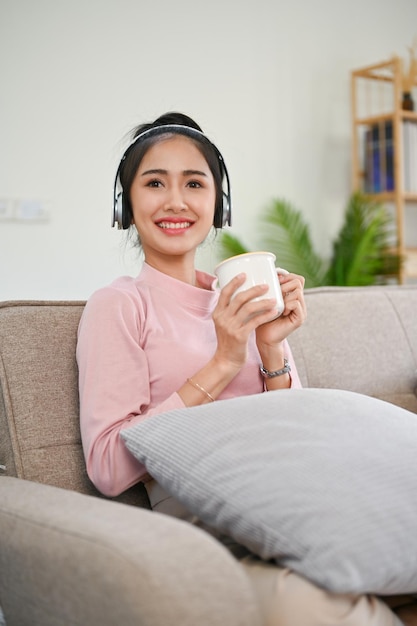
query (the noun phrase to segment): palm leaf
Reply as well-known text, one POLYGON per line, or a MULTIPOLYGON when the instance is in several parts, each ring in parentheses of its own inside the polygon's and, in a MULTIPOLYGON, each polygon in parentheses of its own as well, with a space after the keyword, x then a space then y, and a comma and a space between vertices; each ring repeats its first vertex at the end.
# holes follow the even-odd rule
POLYGON ((333 254, 325 280, 326 284, 338 285, 359 286, 369 285, 386 282, 386 277, 398 274, 401 262, 400 257, 389 248, 393 235, 393 221, 385 208, 377 202, 361 193, 357 192, 351 196, 345 211, 345 221, 333 246, 333 254))
POLYGON ((306 287, 313 287, 322 285, 326 270, 326 265, 322 258, 314 251, 309 228, 300 212, 287 201, 278 199, 273 201, 267 210, 262 220, 261 228, 264 238, 266 249, 275 253, 279 265, 294 273, 304 275, 306 282, 306 287))
POLYGON ((219 239, 218 246, 218 253, 221 261, 222 260, 236 255, 245 253, 249 251, 240 240, 229 232, 223 231, 219 239))
MULTIPOLYGON (((281 199, 273 200, 261 217, 260 238, 261 243, 252 248, 271 251, 276 255, 278 264, 292 272, 303 275, 306 280, 306 287, 313 287, 325 285, 340 285, 359 286, 385 283, 390 279, 398 277, 403 259, 391 248, 395 237, 395 222, 384 206, 358 191, 349 198, 342 227, 333 245, 333 250, 330 262, 320 257, 314 250, 309 229, 300 211, 288 202, 281 199)), ((226 232, 222 232, 219 243, 219 251, 221 259, 250 251, 236 236, 226 232)))

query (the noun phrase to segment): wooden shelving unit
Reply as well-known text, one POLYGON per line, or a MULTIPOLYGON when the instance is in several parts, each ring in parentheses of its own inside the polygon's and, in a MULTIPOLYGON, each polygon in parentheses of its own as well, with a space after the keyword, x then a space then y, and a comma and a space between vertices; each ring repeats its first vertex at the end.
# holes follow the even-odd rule
MULTIPOLYGON (((398 282, 403 283, 409 278, 417 279, 417 207, 412 207, 417 201, 417 189, 410 191, 405 188, 404 175, 405 160, 404 153, 404 124, 409 121, 417 123, 417 111, 403 109, 403 66, 401 58, 395 56, 389 60, 352 71, 351 76, 352 144, 352 187, 354 191, 361 190, 369 193, 382 202, 392 204, 395 214, 398 252, 406 259, 398 282), (380 158, 380 188, 377 192, 366 188, 369 169, 366 165, 366 147, 371 129, 378 129, 378 135, 381 148, 380 158), (385 160, 386 153, 385 144, 388 140, 386 133, 387 123, 392 134, 389 139, 392 150, 392 160, 389 165, 385 160), (410 232, 406 223, 406 207, 408 212, 415 209, 414 233, 410 232), (410 243, 411 235, 414 243, 410 243)), ((417 106, 417 98, 414 90, 411 94, 417 106)))

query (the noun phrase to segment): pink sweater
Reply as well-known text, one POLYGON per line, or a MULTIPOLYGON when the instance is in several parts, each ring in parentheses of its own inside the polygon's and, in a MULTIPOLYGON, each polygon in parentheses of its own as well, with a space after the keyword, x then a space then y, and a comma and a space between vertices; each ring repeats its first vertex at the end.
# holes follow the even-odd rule
MULTIPOLYGON (((146 476, 146 469, 128 451, 119 435, 120 430, 136 423, 149 416, 185 406, 176 390, 208 362, 215 352, 217 341, 211 315, 216 305, 219 293, 214 287, 216 278, 198 271, 198 281, 208 289, 198 288, 172 278, 154 269, 145 263, 138 278, 123 277, 94 293, 87 303, 79 325, 77 352, 79 376, 81 434, 88 475, 99 490, 107 496, 118 495, 146 476)), ((248 359, 244 367, 220 395, 219 400, 244 395, 261 393, 264 388, 259 369, 260 359, 253 334, 249 344, 248 359)), ((288 344, 285 349, 292 368, 292 387, 301 386, 288 344)))

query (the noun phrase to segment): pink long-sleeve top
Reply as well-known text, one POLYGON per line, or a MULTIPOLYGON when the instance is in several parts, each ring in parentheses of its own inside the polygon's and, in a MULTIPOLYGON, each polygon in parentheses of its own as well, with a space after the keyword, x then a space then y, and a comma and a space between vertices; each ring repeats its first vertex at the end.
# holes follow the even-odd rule
MULTIPOLYGON (((130 454, 119 435, 120 430, 153 415, 185 406, 176 391, 211 359, 216 350, 217 342, 212 315, 219 296, 214 276, 198 271, 198 280, 205 288, 198 288, 165 275, 145 263, 138 277, 121 277, 108 286, 96 291, 87 302, 79 325, 77 351, 79 374, 80 412, 81 434, 88 475, 97 488, 104 494, 110 496, 118 495, 146 476, 146 469, 130 454)), ((247 363, 219 396, 218 400, 263 392, 264 386, 259 370, 260 358, 254 335, 250 338, 247 363)), ((292 388, 301 386, 288 343, 285 350, 291 365, 292 388)))

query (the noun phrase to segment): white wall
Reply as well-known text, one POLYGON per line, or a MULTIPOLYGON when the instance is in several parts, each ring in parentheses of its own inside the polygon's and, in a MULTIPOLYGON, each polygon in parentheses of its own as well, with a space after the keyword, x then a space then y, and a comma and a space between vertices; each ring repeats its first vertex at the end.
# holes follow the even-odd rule
MULTIPOLYGON (((0 0, 0 199, 40 199, 50 210, 47 223, 0 222, 0 299, 63 298, 83 299, 121 273, 136 274, 139 262, 124 246, 124 233, 110 228, 113 178, 129 129, 172 108, 186 112, 197 120, 222 151, 231 174, 234 205, 234 231, 252 245, 257 215, 273 197, 284 197, 302 209, 310 223, 315 243, 326 251, 339 226, 350 188, 350 70, 388 58, 397 53, 404 57, 417 31, 417 0, 307 0, 160 0, 152 2, 139 0, 0 0)), ((208 270, 216 260, 215 250, 207 246, 199 261, 208 270)))

